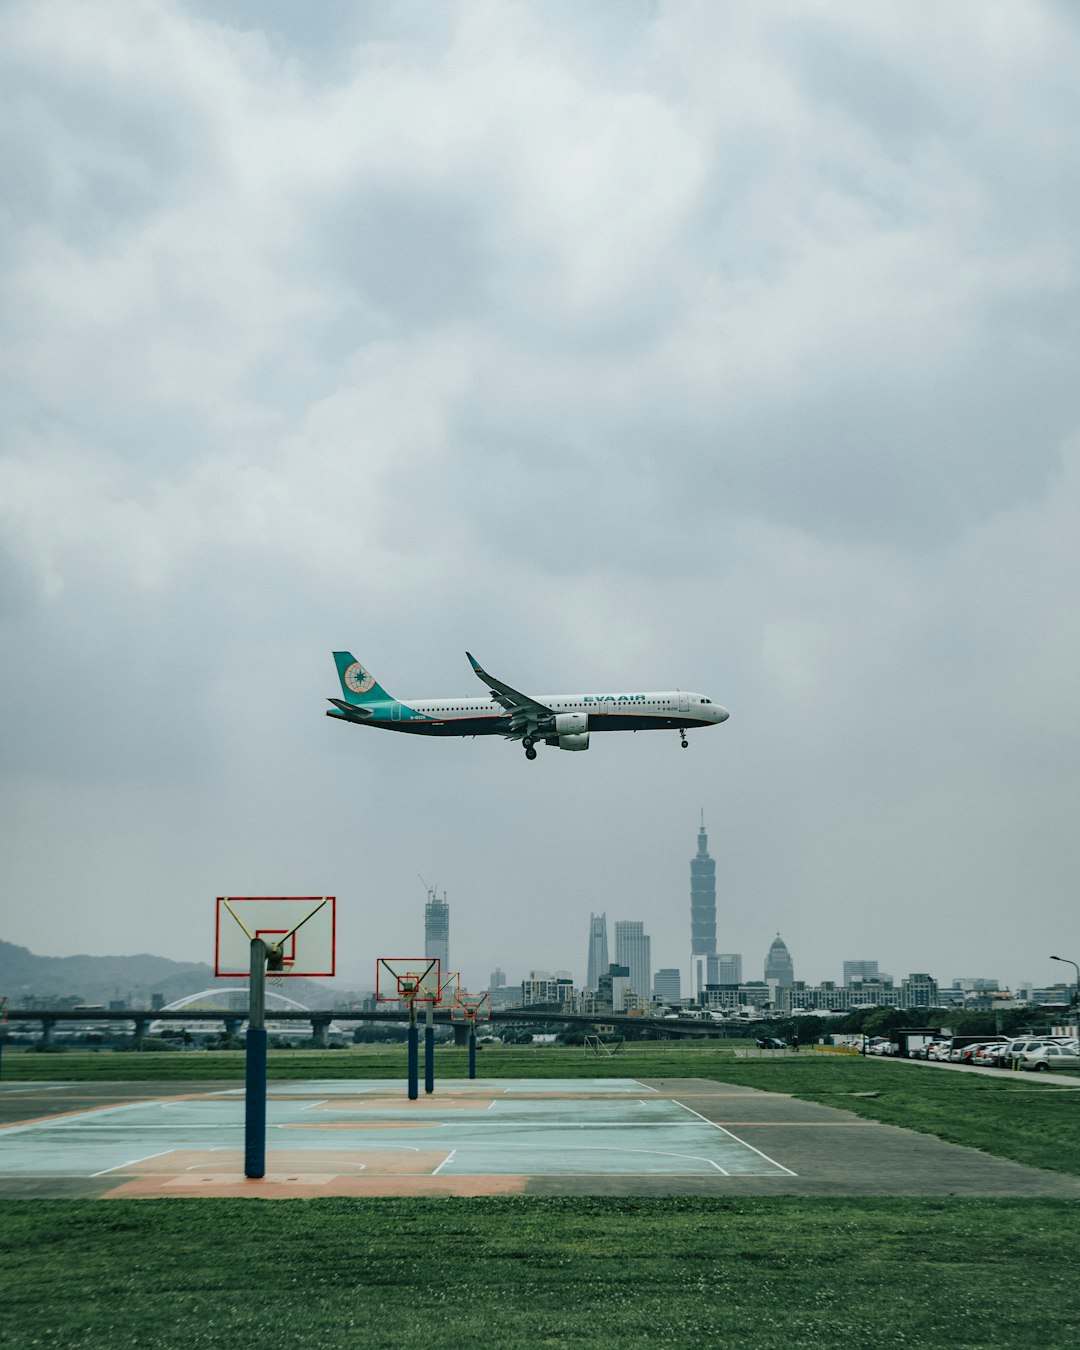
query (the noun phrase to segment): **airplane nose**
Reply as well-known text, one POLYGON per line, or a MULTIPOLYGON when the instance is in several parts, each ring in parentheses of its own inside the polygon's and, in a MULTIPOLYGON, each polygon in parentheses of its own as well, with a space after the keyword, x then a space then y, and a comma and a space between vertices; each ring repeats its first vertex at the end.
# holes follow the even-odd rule
POLYGON ((727 721, 730 715, 728 709, 716 705, 715 712, 717 722, 722 722, 727 721))

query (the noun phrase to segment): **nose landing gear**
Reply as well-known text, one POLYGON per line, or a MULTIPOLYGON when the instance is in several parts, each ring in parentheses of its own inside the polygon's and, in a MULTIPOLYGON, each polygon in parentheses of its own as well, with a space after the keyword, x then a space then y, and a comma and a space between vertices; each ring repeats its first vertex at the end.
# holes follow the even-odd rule
POLYGON ((688 741, 686 738, 686 734, 685 729, 679 727, 679 731, 681 739, 681 747, 685 749, 688 748, 688 741))

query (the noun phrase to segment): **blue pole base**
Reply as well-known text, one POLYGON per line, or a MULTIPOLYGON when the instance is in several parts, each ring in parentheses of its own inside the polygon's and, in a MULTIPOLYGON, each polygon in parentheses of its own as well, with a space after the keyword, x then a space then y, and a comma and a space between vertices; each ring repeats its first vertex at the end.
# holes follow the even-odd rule
POLYGON ((418 1046, 418 1028, 415 1024, 411 1024, 408 1031, 408 1100, 417 1100, 419 1095, 418 1086, 418 1063, 419 1059, 418 1046))
POLYGON ((434 1061, 435 1039, 433 1026, 425 1026, 425 1051, 425 1092, 431 1095, 434 1091, 434 1061))
POLYGON ((470 1031, 469 1042, 469 1066, 468 1075, 469 1079, 476 1079, 476 1054, 477 1044, 475 1031, 470 1031))
POLYGON ((245 1176, 249 1178, 262 1178, 265 1174, 267 1075, 267 1033, 264 1028, 248 1028, 246 1040, 245 1081, 245 1176))

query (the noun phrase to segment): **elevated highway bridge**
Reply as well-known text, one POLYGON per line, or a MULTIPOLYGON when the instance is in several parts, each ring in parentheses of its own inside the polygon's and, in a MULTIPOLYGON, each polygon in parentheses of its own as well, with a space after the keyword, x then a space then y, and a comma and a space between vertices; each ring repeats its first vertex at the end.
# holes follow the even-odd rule
MULTIPOLYGON (((247 1012, 237 1009, 187 1007, 156 1010, 83 1008, 9 1009, 9 1028, 23 1023, 39 1026, 43 1042, 51 1043, 60 1026, 129 1026, 135 1039, 144 1039, 153 1023, 220 1023, 227 1035, 236 1035, 247 1020, 247 1012)), ((561 1026, 596 1034, 600 1028, 622 1035, 645 1029, 665 1037, 720 1037, 742 1034, 742 1029, 700 1019, 618 1014, 582 1014, 539 1008, 496 1010, 491 1015, 491 1025, 504 1028, 521 1028, 561 1026)), ((332 1024, 387 1023, 403 1024, 407 1018, 398 1010, 267 1008, 267 1020, 272 1023, 308 1022, 311 1026, 312 1042, 316 1045, 327 1045, 327 1032, 332 1024)), ((435 1025, 453 1025, 456 1033, 467 1034, 465 1025, 452 1021, 448 1010, 439 1008, 434 1010, 435 1025)))

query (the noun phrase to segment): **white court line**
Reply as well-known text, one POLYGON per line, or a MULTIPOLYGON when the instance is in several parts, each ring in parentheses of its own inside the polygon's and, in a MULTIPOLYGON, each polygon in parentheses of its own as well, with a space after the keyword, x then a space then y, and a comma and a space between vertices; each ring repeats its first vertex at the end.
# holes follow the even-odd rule
MULTIPOLYGON (((705 1164, 726 1176, 731 1175, 716 1161, 705 1156, 688 1154, 675 1150, 660 1150, 631 1147, 622 1148, 598 1145, 575 1145, 572 1150, 577 1153, 597 1152, 616 1158, 638 1155, 686 1159, 705 1164)), ((502 1143, 497 1146, 507 1152, 522 1151, 528 1154, 552 1153, 563 1154, 568 1150, 561 1148, 550 1148, 538 1147, 528 1142, 516 1143, 502 1143)), ((573 1172, 564 1174, 530 1173, 535 1176, 554 1175, 604 1175, 573 1172)), ((652 1173, 626 1173, 630 1175, 648 1176, 652 1173)), ((677 1173, 659 1173, 656 1175, 686 1175, 677 1173)), ((499 1175, 486 1173, 482 1175, 499 1175)))
POLYGON ((780 1164, 759 1149, 740 1138, 724 1127, 712 1121, 683 1102, 676 1101, 675 1104, 686 1110, 714 1128, 724 1133, 744 1147, 752 1151, 783 1172, 792 1177, 797 1177, 798 1174, 780 1164))
MULTIPOLYGON (((687 1154, 674 1150, 658 1150, 638 1148, 621 1148, 605 1146, 574 1145, 574 1152, 599 1152, 612 1157, 638 1155, 686 1159, 705 1164, 726 1176, 731 1175, 720 1164, 705 1156, 687 1154)), ((538 1148, 530 1142, 516 1143, 502 1143, 497 1146, 506 1152, 521 1151, 527 1154, 552 1153, 563 1154, 567 1150, 562 1148, 550 1149, 538 1148)), ((571 1172, 562 1174, 556 1173, 527 1173, 533 1176, 565 1175, 569 1176, 592 1175, 606 1175, 602 1173, 571 1172)), ((651 1173, 624 1173, 611 1175, 635 1175, 640 1176, 661 1175, 688 1175, 684 1173, 651 1173)), ((456 1148, 431 1175, 434 1175, 446 1165, 458 1150, 456 1148)), ((500 1173, 485 1173, 479 1174, 496 1176, 500 1173)))
POLYGON ((111 1172, 146 1161, 156 1157, 161 1157, 173 1152, 173 1148, 162 1151, 134 1159, 128 1161, 89 1175, 93 1178, 106 1175, 111 1172))
POLYGON ((147 1107, 147 1101, 139 1101, 115 1106, 92 1108, 70 1115, 52 1116, 36 1121, 19 1124, 0 1126, 0 1138, 13 1134, 50 1129, 77 1128, 85 1124, 87 1120, 95 1121, 103 1115, 147 1107))
POLYGON ((330 1099, 326 1098, 319 1101, 311 1102, 301 1108, 303 1110, 309 1110, 319 1106, 327 1104, 330 1099))
POLYGON ((458 1150, 454 1148, 447 1156, 433 1171, 431 1175, 437 1175, 441 1170, 445 1166, 452 1160, 458 1150))

